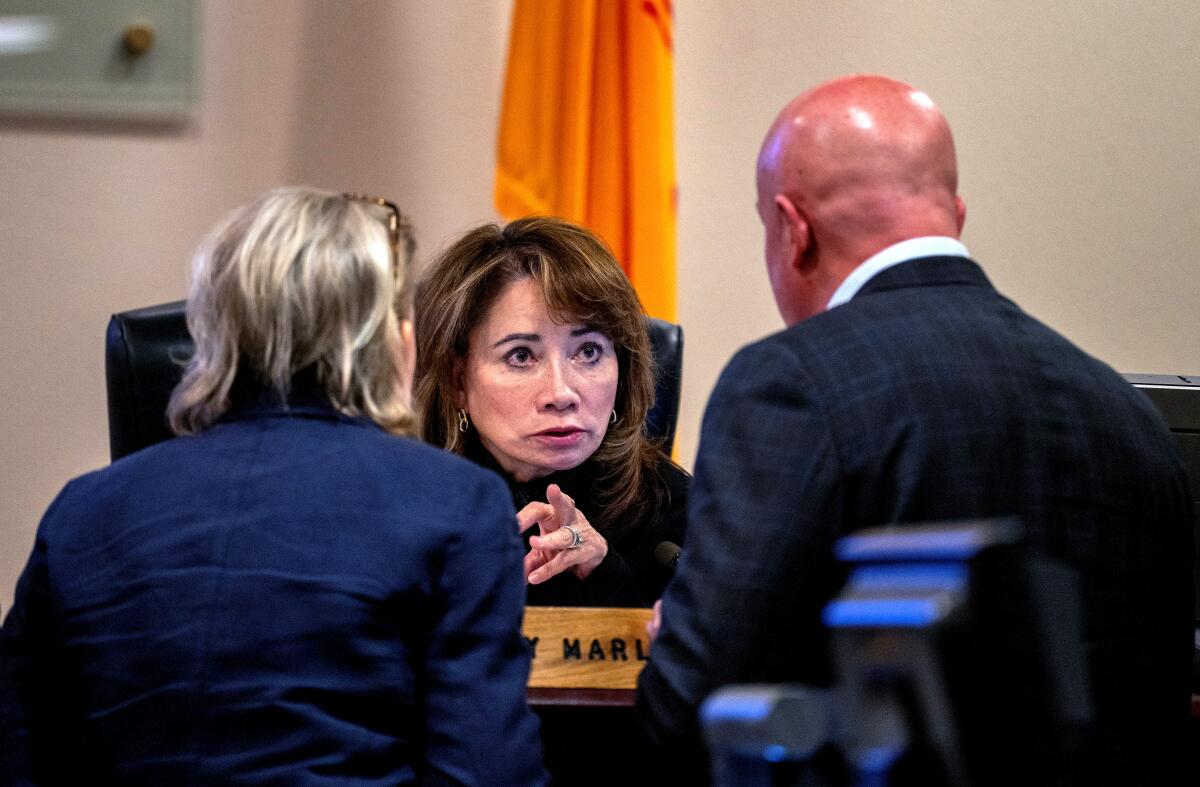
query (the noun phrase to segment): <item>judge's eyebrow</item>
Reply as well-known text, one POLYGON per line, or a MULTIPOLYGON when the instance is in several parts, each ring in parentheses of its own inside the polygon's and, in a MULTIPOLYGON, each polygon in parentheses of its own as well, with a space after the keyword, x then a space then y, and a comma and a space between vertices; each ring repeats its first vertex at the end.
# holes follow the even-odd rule
POLYGON ((495 348, 507 343, 516 341, 533 342, 540 342, 542 337, 538 334, 524 333, 512 333, 503 337, 492 345, 495 348))
MULTIPOLYGON (((503 337, 494 343, 491 347, 495 348, 507 343, 517 341, 530 342, 534 343, 543 341, 540 334, 530 333, 511 333, 503 337)), ((571 337, 576 337, 592 333, 598 333, 605 336, 604 331, 592 326, 585 326, 572 330, 571 337)))

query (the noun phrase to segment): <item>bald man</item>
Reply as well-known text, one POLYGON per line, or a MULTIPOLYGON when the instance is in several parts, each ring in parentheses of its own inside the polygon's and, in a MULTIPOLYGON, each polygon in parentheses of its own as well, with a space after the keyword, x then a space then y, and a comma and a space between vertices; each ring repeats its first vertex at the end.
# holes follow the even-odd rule
POLYGON ((1124 784, 1169 784, 1159 772, 1188 713, 1191 642, 1191 506, 1185 472, 1162 420, 1141 393, 998 293, 958 239, 965 219, 950 128, 927 94, 880 76, 850 76, 819 86, 788 103, 770 128, 757 161, 758 211, 764 230, 767 274, 787 329, 742 349, 723 372, 706 410, 689 512, 688 539, 681 564, 662 601, 662 627, 639 683, 639 709, 658 746, 678 754, 674 763, 701 763, 696 715, 703 698, 724 683, 795 682, 827 686, 837 678, 819 613, 845 580, 830 550, 836 539, 864 526, 1015 515, 1023 519, 1033 540, 1077 569, 1082 579, 1087 655, 1105 763, 1101 778, 1124 784))

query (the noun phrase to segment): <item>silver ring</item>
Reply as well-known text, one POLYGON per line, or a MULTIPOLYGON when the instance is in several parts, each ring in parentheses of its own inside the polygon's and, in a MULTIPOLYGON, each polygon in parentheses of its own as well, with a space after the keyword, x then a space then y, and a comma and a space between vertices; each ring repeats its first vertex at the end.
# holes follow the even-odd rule
POLYGON ((573 540, 566 548, 570 550, 578 549, 583 544, 585 540, 579 531, 575 528, 568 525, 562 526, 572 534, 573 540))

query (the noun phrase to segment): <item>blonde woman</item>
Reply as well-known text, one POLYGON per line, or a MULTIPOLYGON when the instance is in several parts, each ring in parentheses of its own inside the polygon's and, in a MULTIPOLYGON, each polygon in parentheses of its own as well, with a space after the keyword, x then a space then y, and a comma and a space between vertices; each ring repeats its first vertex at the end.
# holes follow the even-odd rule
POLYGON ((170 422, 180 437, 148 448, 70 483, 46 514, 0 640, 0 780, 5 783, 300 784, 537 784, 544 781, 535 722, 523 699, 529 656, 519 632, 522 601, 521 548, 507 491, 494 475, 406 437, 414 427, 408 392, 414 353, 407 289, 406 226, 391 203, 305 189, 275 190, 233 213, 203 245, 195 260, 187 317, 197 349, 169 406, 170 422))

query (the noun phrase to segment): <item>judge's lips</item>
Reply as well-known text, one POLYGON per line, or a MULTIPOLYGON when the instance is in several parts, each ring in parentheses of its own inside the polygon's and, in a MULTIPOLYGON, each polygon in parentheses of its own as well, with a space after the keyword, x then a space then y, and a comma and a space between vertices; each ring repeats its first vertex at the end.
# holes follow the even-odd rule
POLYGON ((534 439, 551 447, 567 447, 574 446, 585 438, 587 431, 577 426, 570 425, 550 428, 533 434, 534 439))

